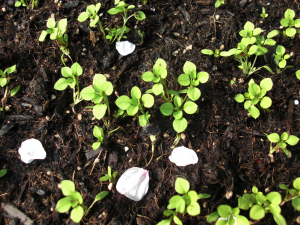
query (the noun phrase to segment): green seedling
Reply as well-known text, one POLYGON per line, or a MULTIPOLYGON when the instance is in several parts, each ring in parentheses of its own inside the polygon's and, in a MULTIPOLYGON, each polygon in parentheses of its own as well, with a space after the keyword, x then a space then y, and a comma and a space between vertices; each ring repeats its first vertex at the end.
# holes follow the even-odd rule
POLYGON ((219 8, 221 5, 225 4, 225 0, 216 0, 215 4, 215 8, 219 8))
MULTIPOLYGON (((284 18, 280 20, 280 23, 282 26, 287 28, 286 30, 282 32, 285 38, 286 37, 293 37, 296 33, 297 32, 295 28, 299 28, 300 26, 300 19, 298 19, 294 20, 295 14, 294 10, 290 9, 288 9, 285 11, 284 18)), ((299 34, 299 31, 298 32, 299 34)))
POLYGON ((100 181, 109 181, 112 186, 115 184, 116 180, 116 178, 119 172, 117 171, 115 171, 112 175, 111 171, 111 167, 109 166, 108 165, 108 169, 105 175, 100 178, 100 181))
POLYGON ((240 209, 237 207, 232 209, 229 205, 219 205, 216 211, 207 216, 207 222, 209 222, 211 223, 217 220, 216 225, 235 225, 233 224, 242 225, 248 225, 250 224, 247 218, 241 215, 239 215, 240 213, 240 209))
POLYGON ((151 82, 151 81, 155 83, 152 88, 153 89, 148 90, 147 93, 152 93, 156 95, 156 96, 161 95, 164 99, 165 101, 169 101, 171 100, 168 92, 168 88, 166 84, 165 80, 167 76, 167 67, 166 63, 163 59, 159 58, 155 63, 153 67, 153 72, 149 71, 143 73, 141 78, 146 82, 151 82), (167 98, 166 96, 167 94, 167 98))
POLYGON ((70 214, 70 218, 71 218, 73 222, 78 223, 80 222, 84 215, 88 214, 87 213, 96 202, 101 200, 107 196, 109 192, 107 191, 103 191, 97 194, 94 201, 93 202, 88 209, 83 202, 83 198, 80 192, 75 191, 75 185, 72 181, 68 180, 63 180, 61 183, 61 189, 64 196, 66 196, 58 201, 56 207, 56 211, 60 213, 65 213, 69 211, 72 206, 72 210, 70 214))
POLYGON ((76 62, 71 67, 62 67, 61 71, 62 75, 66 78, 61 78, 55 83, 54 88, 55 89, 60 91, 65 90, 69 85, 73 90, 73 107, 72 105, 73 112, 75 112, 74 107, 77 104, 81 101, 83 100, 81 99, 80 98, 80 91, 78 79, 79 77, 83 72, 83 70, 81 66, 76 62))
POLYGON ((92 27, 96 25, 97 22, 99 26, 101 31, 105 37, 105 32, 104 30, 101 22, 98 15, 98 11, 100 10, 101 4, 102 3, 98 3, 95 5, 89 5, 86 10, 86 12, 83 12, 79 15, 78 20, 79 22, 83 22, 88 19, 90 19, 90 27, 92 27))
POLYGON ((107 81, 105 76, 101 74, 95 74, 93 81, 93 87, 91 86, 87 87, 83 89, 82 90, 80 94, 81 98, 85 100, 91 100, 93 101, 95 105, 94 106, 90 106, 87 108, 92 108, 93 110, 93 115, 99 120, 103 118, 107 110, 108 116, 109 118, 110 116, 110 111, 109 102, 107 96, 111 95, 113 91, 113 86, 111 82, 107 81))
POLYGON ((141 46, 144 42, 144 40, 145 32, 138 30, 136 30, 137 33, 141 39, 140 44, 141 46))
POLYGON ((147 4, 147 0, 141 0, 141 2, 144 6, 145 5, 147 4))
MULTIPOLYGON (((126 111, 127 115, 131 116, 135 116, 139 113, 137 112, 139 111, 143 114, 138 116, 139 122, 142 127, 145 127, 148 123, 149 125, 149 119, 151 115, 150 115, 147 110, 145 113, 143 107, 150 108, 154 105, 154 97, 150 94, 145 94, 141 95, 141 93, 140 89, 136 86, 134 86, 131 90, 131 97, 130 99, 127 95, 123 95, 117 98, 115 102, 118 107, 122 110, 126 111)), ((152 156, 148 164, 151 162, 154 154, 156 138, 154 135, 150 135, 150 139, 152 144, 152 156)))
MULTIPOLYGON (((0 85, 4 88, 5 86, 5 90, 4 95, 1 101, 2 103, 2 108, 4 108, 4 102, 7 96, 8 90, 8 86, 10 79, 9 75, 14 72, 16 71, 16 65, 13 66, 8 68, 3 72, 4 71, 0 70, 0 85)), ((10 93, 11 97, 15 95, 19 91, 20 87, 20 85, 19 85, 12 89, 10 93)))
POLYGON ((249 216, 251 219, 256 220, 260 220, 265 217, 266 212, 267 213, 271 213, 273 216, 273 218, 278 225, 286 225, 286 222, 284 218, 281 214, 281 210, 280 205, 282 201, 282 200, 281 196, 279 192, 271 192, 266 195, 266 196, 261 192, 258 191, 257 187, 253 186, 252 190, 253 194, 245 194, 241 197, 238 198, 238 204, 239 208, 245 210, 249 210, 250 208, 249 216))
POLYGON ((254 67, 258 56, 265 55, 268 51, 265 46, 272 46, 277 43, 271 38, 278 34, 278 31, 273 31, 268 34, 267 39, 260 35, 263 29, 259 28, 255 28, 253 23, 247 21, 244 26, 244 30, 239 31, 240 36, 242 36, 241 42, 238 44, 237 48, 230 49, 228 52, 224 51, 219 54, 225 57, 233 55, 239 63, 242 63, 239 67, 243 72, 245 76, 248 76, 259 70, 262 68, 268 69, 267 70, 272 73, 274 72, 266 65, 258 68, 254 67), (255 55, 253 63, 249 61, 251 56, 255 55))
POLYGON ((278 74, 282 73, 285 69, 289 68, 293 68, 294 67, 290 65, 286 65, 287 63, 287 61, 286 60, 290 58, 290 56, 289 54, 285 54, 285 48, 283 46, 279 45, 276 48, 276 54, 273 54, 274 58, 274 62, 276 63, 277 67, 276 66, 277 74, 278 74))
POLYGON ((202 49, 201 52, 202 54, 209 55, 214 55, 214 57, 219 58, 217 57, 222 56, 224 55, 221 55, 225 53, 223 52, 220 53, 218 49, 214 49, 216 50, 214 51, 207 49, 202 49))
POLYGON ((183 224, 179 218, 179 214, 183 214, 184 216, 187 212, 190 216, 196 216, 200 214, 201 210, 199 203, 197 201, 200 199, 210 198, 210 194, 208 194, 202 193, 198 194, 193 190, 188 190, 190 189, 190 185, 188 181, 182 178, 177 178, 175 182, 175 188, 176 192, 181 195, 175 195, 170 198, 169 203, 167 207, 167 210, 164 210, 163 214, 168 217, 170 216, 171 217, 158 223, 157 225, 171 225, 172 219, 176 224, 181 225, 183 224), (175 208, 175 211, 171 210, 175 208))
POLYGON ((281 205, 285 204, 285 202, 292 201, 292 204, 295 209, 295 210, 300 211, 300 177, 299 177, 295 179, 293 183, 293 188, 289 189, 287 185, 283 184, 280 184, 279 187, 284 190, 286 190, 286 195, 284 200, 282 204, 281 202, 281 205))
POLYGON ((165 103, 160 106, 160 110, 163 115, 168 116, 173 115, 174 119, 173 124, 174 129, 178 134, 182 132, 186 129, 188 124, 186 119, 183 116, 183 111, 188 114, 194 114, 198 109, 198 105, 193 101, 197 101, 201 95, 201 91, 196 87, 201 83, 206 83, 209 78, 209 74, 206 72, 200 72, 196 75, 196 66, 194 63, 187 61, 184 65, 183 69, 184 73, 179 76, 178 79, 179 84, 183 86, 189 86, 189 89, 184 89, 178 92, 169 89, 168 93, 174 96, 173 101, 173 103, 169 102, 165 103), (180 97, 180 94, 187 94, 184 98, 180 97))
POLYGON ((117 0, 115 0, 115 3, 116 7, 109 10, 108 11, 109 14, 113 15, 118 14, 118 13, 122 15, 123 19, 123 26, 121 27, 114 28, 111 30, 107 28, 108 32, 109 32, 107 36, 106 34, 106 39, 108 39, 110 40, 110 44, 114 42, 115 40, 119 41, 123 38, 127 38, 123 36, 124 34, 129 32, 130 30, 126 25, 127 21, 133 16, 138 20, 143 20, 146 18, 145 14, 141 11, 134 12, 133 14, 129 16, 127 15, 128 11, 128 10, 136 8, 134 7, 136 6, 127 4, 123 1, 117 0))
POLYGON ((0 178, 6 175, 7 171, 7 169, 5 168, 3 169, 1 169, 0 172, 0 178))
POLYGON ((269 16, 268 15, 268 13, 267 15, 264 7, 262 7, 262 14, 259 15, 264 19, 269 16))
POLYGON ((93 143, 92 146, 93 150, 95 150, 99 148, 104 141, 104 132, 102 128, 95 125, 93 130, 93 134, 98 140, 98 141, 93 143))
POLYGON ((47 30, 43 30, 39 38, 39 42, 43 42, 48 34, 50 34, 50 39, 57 42, 60 47, 60 48, 63 53, 61 57, 61 59, 64 65, 66 66, 63 58, 63 55, 67 55, 71 60, 72 61, 71 57, 69 56, 68 41, 68 36, 69 35, 65 34, 67 27, 67 19, 62 19, 56 24, 55 20, 53 18, 49 18, 47 22, 47 26, 48 28, 47 30))
POLYGON ((244 94, 239 94, 235 96, 235 100, 240 103, 244 102, 245 100, 244 107, 247 111, 248 110, 252 117, 256 119, 260 116, 260 112, 258 108, 254 106, 260 102, 260 107, 264 109, 268 108, 272 105, 272 101, 269 97, 265 96, 267 92, 267 91, 271 90, 273 86, 273 81, 269 78, 265 78, 260 82, 260 86, 256 85, 253 79, 250 80, 248 84, 248 92, 247 92, 243 95, 244 94))
POLYGON ((15 7, 19 7, 22 6, 28 8, 29 6, 29 4, 27 0, 19 0, 21 1, 16 1, 15 3, 15 7))
POLYGON ((287 156, 290 157, 291 157, 291 153, 286 149, 287 145, 288 144, 292 146, 296 145, 299 141, 299 138, 293 135, 288 135, 288 133, 287 132, 283 132, 280 137, 277 133, 273 133, 268 135, 266 134, 268 139, 271 143, 270 144, 270 150, 269 154, 271 155, 276 151, 280 149, 282 149, 287 156), (271 146, 275 143, 276 144, 275 147, 273 147, 271 146))

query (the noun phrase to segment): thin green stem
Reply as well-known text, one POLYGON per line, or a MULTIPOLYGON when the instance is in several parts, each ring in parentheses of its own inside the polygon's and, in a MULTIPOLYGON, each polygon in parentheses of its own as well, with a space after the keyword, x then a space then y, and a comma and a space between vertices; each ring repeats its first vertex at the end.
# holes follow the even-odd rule
POLYGON ((2 108, 4 108, 4 101, 6 97, 8 90, 8 84, 7 82, 4 95, 1 101, 2 101, 2 108))
POLYGON ((161 79, 161 83, 162 83, 166 90, 168 102, 170 99, 170 97, 168 92, 168 88, 164 80, 165 79, 161 79))
POLYGON ((99 18, 98 22, 100 29, 104 36, 105 38, 105 32, 103 28, 101 21, 100 23, 100 18, 99 18))
POLYGON ((105 100, 105 103, 107 107, 108 115, 110 118, 110 108, 107 96, 104 94, 104 96, 103 96, 105 100))
POLYGON ((257 56, 256 54, 254 61, 250 70, 250 73, 253 69, 257 58, 257 56))

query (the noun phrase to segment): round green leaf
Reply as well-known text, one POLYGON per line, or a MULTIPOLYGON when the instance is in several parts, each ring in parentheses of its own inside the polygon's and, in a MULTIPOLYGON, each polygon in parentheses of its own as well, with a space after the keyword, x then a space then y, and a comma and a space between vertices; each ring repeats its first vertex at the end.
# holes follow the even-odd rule
POLYGON ((68 196, 72 193, 75 192, 75 185, 72 181, 68 180, 63 180, 61 183, 61 188, 63 195, 68 196))
POLYGON ((291 20, 295 17, 295 13, 294 10, 290 9, 287 9, 285 12, 284 17, 287 19, 291 20))
POLYGON ((171 197, 169 201, 169 206, 168 204, 167 209, 175 209, 178 203, 182 198, 182 197, 178 195, 175 195, 171 197))
POLYGON ((178 78, 178 83, 183 86, 189 86, 190 84, 190 78, 188 74, 181 74, 178 78))
POLYGON ((174 214, 173 221, 178 225, 183 225, 180 219, 175 215, 174 214))
POLYGON ((74 221, 72 222, 78 223, 80 222, 84 214, 84 211, 82 207, 80 206, 78 206, 72 210, 70 216, 70 218, 74 221))
POLYGON ((272 100, 268 97, 265 97, 261 100, 260 105, 261 107, 265 109, 269 108, 272 104, 272 100))
POLYGON ((273 133, 268 135, 267 134, 267 138, 268 138, 270 142, 274 143, 278 143, 280 140, 280 138, 278 134, 277 133, 273 133))
POLYGON ((211 223, 215 221, 219 218, 219 215, 217 211, 214 212, 207 216, 207 222, 211 223))
POLYGON ((19 90, 21 86, 19 85, 17 86, 11 90, 10 94, 12 98, 16 93, 17 95, 17 93, 19 90))
POLYGON ((96 104, 93 108, 93 114, 95 117, 96 118, 99 120, 103 118, 106 112, 107 108, 106 104, 96 104))
POLYGON ((70 82, 66 79, 65 78, 61 78, 55 83, 54 88, 55 90, 59 90, 60 91, 65 90, 68 86, 70 82))
POLYGON ((290 135, 286 141, 288 144, 293 146, 297 144, 299 142, 299 138, 293 135, 290 135))
POLYGON ((69 197, 66 197, 61 199, 57 202, 56 207, 56 211, 60 213, 64 213, 68 211, 71 207, 71 201, 69 197))
POLYGON ((174 110, 174 107, 172 103, 165 103, 160 106, 160 110, 163 115, 168 116, 172 114, 174 110))
POLYGON ((268 33, 267 38, 269 38, 267 39, 272 38, 279 34, 279 31, 277 30, 272 30, 272 31, 268 33))
POLYGON ((190 102, 186 102, 183 107, 184 111, 188 114, 193 114, 197 111, 198 107, 197 104, 193 103, 195 102, 188 101, 190 102))
POLYGON ((275 205, 279 205, 280 204, 282 199, 280 193, 278 192, 271 192, 267 194, 266 197, 271 203, 275 205))
POLYGON ((143 20, 147 17, 146 16, 142 11, 138 11, 134 13, 134 17, 138 20, 143 20))
POLYGON ((298 211, 300 211, 300 198, 298 197, 294 199, 293 198, 292 203, 293 207, 298 211))
POLYGON ((163 91, 163 85, 159 83, 157 84, 155 84, 152 88, 153 93, 157 96, 158 95, 160 95, 163 91))
POLYGON ((252 117, 256 119, 257 118, 259 117, 260 113, 258 109, 254 106, 253 105, 249 107, 248 110, 252 117))
POLYGON ((118 98, 115 102, 118 107, 123 110, 127 110, 127 108, 131 105, 131 101, 129 97, 125 95, 119 97, 118 98))
POLYGON ((201 91, 197 88, 193 86, 192 87, 188 89, 188 93, 187 93, 189 98, 194 101, 196 101, 200 98, 201 94, 201 91))
POLYGON ((183 115, 183 114, 182 110, 178 110, 180 111, 176 111, 173 113, 173 117, 176 119, 180 119, 183 115))
POLYGON ((71 200, 71 205, 73 208, 77 206, 78 204, 82 204, 83 203, 83 199, 81 194, 79 192, 75 192, 73 193, 72 193, 68 196, 71 200))
POLYGON ((200 210, 200 205, 195 201, 191 201, 190 205, 187 206, 187 213, 192 216, 196 216, 200 214, 201 208, 200 210))
POLYGON ((71 68, 67 67, 62 67, 61 72, 61 74, 65 77, 71 77, 72 76, 72 72, 71 68))
POLYGON ((249 21, 248 20, 244 26, 244 30, 246 30, 248 32, 252 32, 254 28, 254 24, 251 22, 249 21))
POLYGON ((179 133, 183 132, 187 127, 188 124, 186 119, 183 117, 179 118, 181 119, 175 119, 173 122, 173 127, 176 132, 179 133))
POLYGON ((218 206, 217 210, 219 215, 221 216, 219 217, 227 218, 231 212, 232 210, 232 208, 230 206, 226 205, 221 205, 219 206, 218 206))
POLYGON ((240 103, 244 102, 245 99, 243 95, 241 94, 239 94, 235 96, 235 100, 240 103))
POLYGON ((89 13, 85 12, 83 12, 79 15, 78 20, 79 22, 83 22, 90 17, 89 13))
POLYGON ((261 220, 260 219, 264 218, 265 214, 264 208, 262 206, 258 205, 254 205, 250 210, 250 211, 249 215, 251 219, 257 220, 261 220))
POLYGON ((95 88, 93 88, 89 86, 90 87, 87 87, 83 89, 82 90, 80 93, 81 98, 83 98, 85 100, 90 100, 94 99, 95 95, 96 97, 96 93, 94 89, 95 88))
POLYGON ((285 34, 289 37, 291 37, 295 36, 296 32, 296 29, 292 28, 287 28, 285 32, 287 33, 285 34))
POLYGON ((282 59, 278 64, 279 67, 281 68, 285 68, 285 67, 287 63, 285 59, 282 59))
POLYGON ((154 104, 154 97, 150 94, 144 94, 142 97, 142 102, 144 106, 144 107, 149 108, 151 108, 154 104))
POLYGON ((143 73, 141 78, 146 82, 149 82, 153 80, 154 76, 154 74, 152 72, 148 71, 144 73, 143 73))
POLYGON ((281 139, 282 141, 286 141, 287 140, 289 135, 288 134, 287 132, 283 132, 281 135, 281 139))
POLYGON ((185 73, 189 75, 191 75, 192 71, 196 71, 196 65, 193 63, 189 61, 186 61, 183 67, 184 74, 185 73))
POLYGON ((101 85, 101 87, 102 91, 108 96, 112 94, 113 90, 113 86, 111 82, 107 81, 105 82, 101 85))
POLYGON ((71 67, 72 74, 77 75, 75 76, 80 76, 83 72, 83 70, 81 66, 80 67, 79 63, 75 62, 77 63, 74 63, 71 67))
POLYGON ((192 201, 197 201, 199 199, 198 196, 197 192, 193 190, 192 190, 188 192, 188 195, 192 203, 192 201))
POLYGON ((185 201, 184 199, 180 199, 180 200, 177 204, 176 208, 176 212, 182 213, 182 215, 185 211, 186 206, 185 201))
POLYGON ((239 197, 238 200, 238 207, 244 210, 248 210, 249 208, 249 202, 243 197, 239 197))
POLYGON ((0 178, 4 176, 5 174, 6 176, 7 170, 6 168, 5 168, 1 170, 0 171, 0 178))
POLYGON ((198 199, 204 199, 209 198, 212 196, 209 194, 205 193, 202 193, 198 194, 198 199))
POLYGON ((300 177, 299 177, 295 179, 293 183, 293 187, 298 190, 300 190, 300 177))
POLYGON ((236 223, 239 225, 250 225, 249 220, 245 217, 241 215, 239 215, 238 217, 237 215, 236 223))
POLYGON ((248 90, 251 98, 252 95, 252 98, 259 94, 260 92, 260 88, 257 84, 253 83, 250 85, 249 84, 249 88, 248 90))
POLYGON ((296 72, 296 76, 300 81, 300 70, 297 70, 296 72))
POLYGON ((99 141, 103 141, 104 137, 104 132, 102 128, 96 125, 95 125, 93 130, 93 134, 99 141))
POLYGON ((258 48, 258 46, 256 45, 252 45, 249 49, 248 54, 251 55, 255 54, 258 48))
POLYGON ((209 74, 206 72, 199 72, 197 75, 197 80, 198 80, 202 83, 206 83, 207 82, 209 78, 209 74))
POLYGON ((280 214, 273 214, 273 218, 275 222, 279 225, 286 225, 286 221, 284 217, 280 214))
POLYGON ((138 111, 138 106, 130 105, 127 109, 127 114, 130 116, 135 116, 138 111))
POLYGON ((280 214, 281 213, 281 209, 279 205, 274 204, 270 204, 269 207, 270 211, 273 215, 276 214, 280 214))
POLYGON ((140 89, 136 86, 134 86, 131 90, 131 97, 136 99, 140 99, 141 97, 141 93, 140 89))
POLYGON ((55 26, 55 20, 54 19, 50 17, 47 22, 47 27, 50 28, 54 28, 55 26))
MULTIPOLYGON (((92 145, 93 150, 96 150, 100 147, 101 143, 99 142, 94 142, 92 145)), ((109 179, 108 177, 107 179, 109 179)), ((101 178, 100 177, 100 179, 101 179, 101 178)))
POLYGON ((187 194, 190 188, 190 186, 189 182, 185 179, 178 177, 175 182, 175 189, 177 193, 182 194, 187 194))
POLYGON ((47 35, 47 32, 44 30, 43 30, 40 35, 39 40, 41 42, 43 42, 45 39, 47 35))
POLYGON ((139 122, 142 127, 144 127, 148 124, 147 117, 144 115, 140 115, 139 117, 138 115, 139 122))
POLYGON ((165 210, 164 209, 163 214, 168 217, 169 216, 173 215, 175 213, 171 210, 165 210))

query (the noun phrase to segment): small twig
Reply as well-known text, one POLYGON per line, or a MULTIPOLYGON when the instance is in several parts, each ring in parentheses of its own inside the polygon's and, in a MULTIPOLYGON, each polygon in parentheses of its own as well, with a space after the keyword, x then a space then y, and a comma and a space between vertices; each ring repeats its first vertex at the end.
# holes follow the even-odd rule
POLYGON ((91 175, 92 172, 95 166, 97 161, 98 161, 103 149, 104 148, 102 148, 97 157, 94 161, 93 166, 91 170, 89 175, 91 175))

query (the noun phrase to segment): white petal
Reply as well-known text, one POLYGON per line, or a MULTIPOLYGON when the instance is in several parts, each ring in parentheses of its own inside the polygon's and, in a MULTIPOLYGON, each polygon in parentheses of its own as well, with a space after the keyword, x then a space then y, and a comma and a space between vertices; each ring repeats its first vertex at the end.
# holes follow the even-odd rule
POLYGON ((178 166, 186 166, 191 164, 195 164, 198 162, 198 158, 196 152, 183 146, 175 148, 174 149, 169 157, 170 161, 174 163, 178 166))
POLYGON ((30 163, 35 159, 45 159, 46 157, 46 153, 40 141, 36 139, 29 139, 23 142, 22 142, 21 146, 18 151, 21 157, 21 160, 25 163, 30 163))
POLYGON ((128 41, 119 41, 121 42, 116 42, 116 48, 120 55, 125 56, 131 54, 135 49, 135 45, 128 41))
POLYGON ((119 179, 116 185, 116 188, 119 193, 124 194, 124 195, 132 200, 136 201, 140 201, 146 194, 148 190, 149 186, 149 176, 148 171, 141 168, 135 167, 134 167, 125 171, 119 179))

